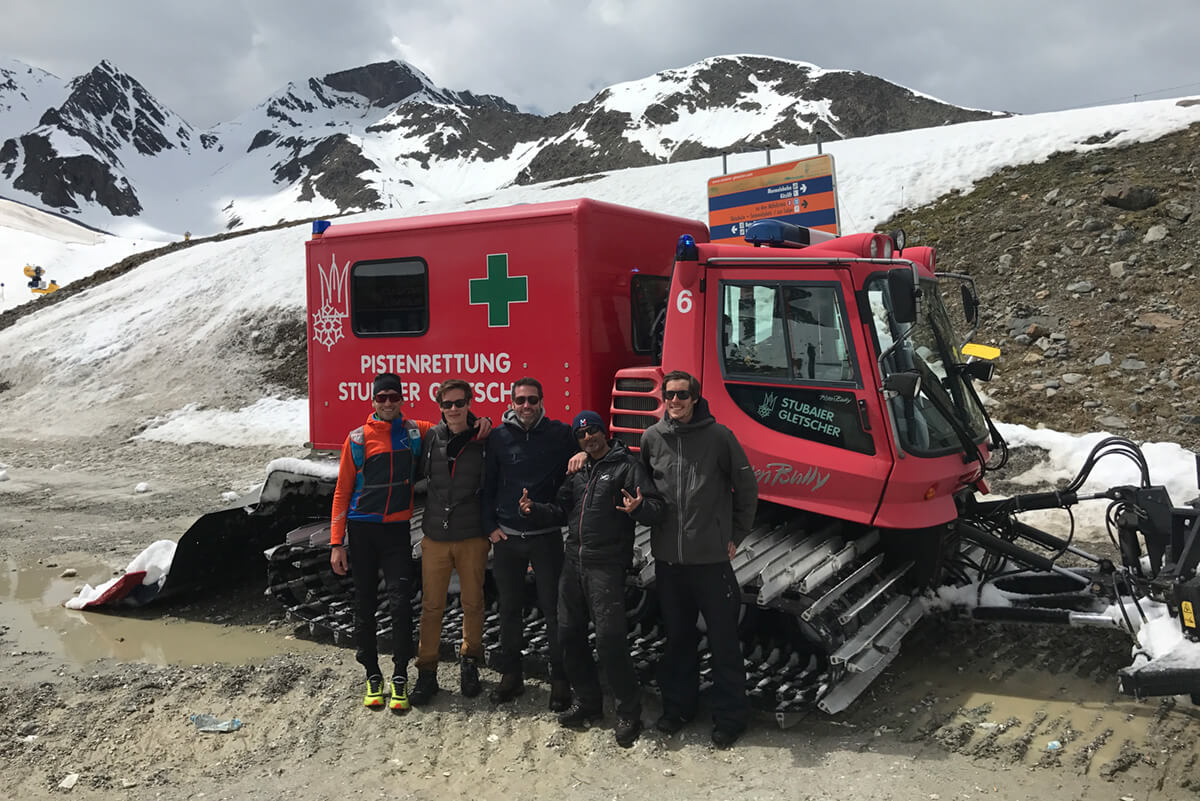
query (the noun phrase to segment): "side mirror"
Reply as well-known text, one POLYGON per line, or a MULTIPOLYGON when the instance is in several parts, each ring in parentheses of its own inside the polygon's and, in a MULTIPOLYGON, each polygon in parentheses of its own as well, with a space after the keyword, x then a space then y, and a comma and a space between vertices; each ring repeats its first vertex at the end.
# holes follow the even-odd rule
POLYGON ((980 381, 990 381, 994 374, 994 363, 989 361, 971 361, 957 365, 958 369, 961 374, 980 381))
POLYGON ((908 268, 898 268, 891 270, 888 274, 888 285, 891 302, 892 317, 899 323, 911 323, 916 320, 917 312, 916 305, 917 293, 912 270, 908 268))
POLYGON ((919 394, 921 385, 921 377, 918 371, 904 371, 888 374, 883 383, 883 389, 887 392, 911 400, 919 394))
POLYGON ((966 321, 972 327, 976 326, 978 321, 979 301, 972 284, 965 283, 960 286, 962 300, 966 321))

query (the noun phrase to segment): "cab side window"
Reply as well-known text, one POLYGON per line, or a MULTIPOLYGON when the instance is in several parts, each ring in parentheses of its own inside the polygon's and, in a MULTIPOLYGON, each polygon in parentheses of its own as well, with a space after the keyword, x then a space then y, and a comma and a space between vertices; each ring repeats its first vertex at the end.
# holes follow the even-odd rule
POLYGON ((725 376, 780 380, 808 385, 858 383, 858 374, 851 352, 840 286, 835 283, 738 283, 723 283, 721 349, 725 376))
POLYGON ((426 263, 418 259, 354 263, 350 272, 350 302, 352 327, 355 334, 361 336, 390 336, 419 335, 427 332, 429 324, 428 301, 428 279, 426 263))

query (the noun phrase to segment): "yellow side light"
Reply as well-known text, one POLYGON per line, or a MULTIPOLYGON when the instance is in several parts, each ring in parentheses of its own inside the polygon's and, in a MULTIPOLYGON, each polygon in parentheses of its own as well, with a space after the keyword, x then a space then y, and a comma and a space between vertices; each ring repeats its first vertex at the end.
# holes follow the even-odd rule
POLYGON ((967 343, 960 349, 963 356, 974 357, 990 361, 997 359, 1001 354, 1001 350, 995 347, 974 343, 967 343))

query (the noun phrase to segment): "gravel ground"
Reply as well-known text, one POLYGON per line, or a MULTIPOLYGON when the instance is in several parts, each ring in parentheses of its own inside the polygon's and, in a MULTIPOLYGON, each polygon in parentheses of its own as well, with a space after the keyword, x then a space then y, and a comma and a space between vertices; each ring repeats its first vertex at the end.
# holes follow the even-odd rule
MULTIPOLYGON (((30 607, 54 630, 40 634, 84 641, 111 616, 73 613, 82 623, 60 624, 53 591, 29 601, 16 589, 25 577, 50 576, 47 587, 101 580, 154 538, 177 537, 199 512, 219 506, 221 492, 245 489, 279 451, 88 440, 70 442, 31 440, 0 432, 0 457, 10 479, 0 483, 0 553, 6 561, 0 641, 8 668, 0 685, 0 782, 9 797, 156 798, 417 798, 525 796, 783 799, 1171 799, 1192 797, 1198 784, 1196 712, 1183 698, 1139 702, 1117 695, 1112 673, 1128 660, 1128 642, 1113 632, 973 627, 945 619, 926 620, 906 641, 903 655, 849 711, 833 719, 814 714, 783 730, 763 715, 734 750, 714 751, 700 722, 674 737, 648 732, 631 751, 616 748, 608 723, 583 733, 563 730, 546 710, 547 688, 539 683, 513 706, 501 709, 445 691, 428 707, 399 718, 360 707, 359 669, 349 649, 297 639, 273 602, 253 586, 151 608, 138 614, 136 639, 186 639, 212 657, 177 660, 152 651, 137 658, 86 658, 62 643, 30 648, 13 611, 30 607), (194 712, 241 719, 244 728, 228 734, 201 734, 188 720, 194 712), (267 651, 246 657, 223 645, 225 635, 257 642, 267 651), (71 568, 80 575, 58 581, 71 568), (144 480, 150 492, 133 491, 144 480)), ((456 687, 456 668, 442 664, 442 685, 456 687)), ((655 698, 647 696, 647 720, 657 712, 655 698)))

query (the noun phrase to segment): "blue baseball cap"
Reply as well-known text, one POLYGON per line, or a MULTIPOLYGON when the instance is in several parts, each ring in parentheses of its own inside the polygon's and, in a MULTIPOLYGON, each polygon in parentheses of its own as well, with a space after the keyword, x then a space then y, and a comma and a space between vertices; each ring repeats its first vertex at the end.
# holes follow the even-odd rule
POLYGON ((574 418, 571 424, 572 432, 576 432, 589 426, 594 426, 599 427, 607 436, 607 429, 601 417, 597 412, 589 410, 585 410, 578 413, 574 418))

